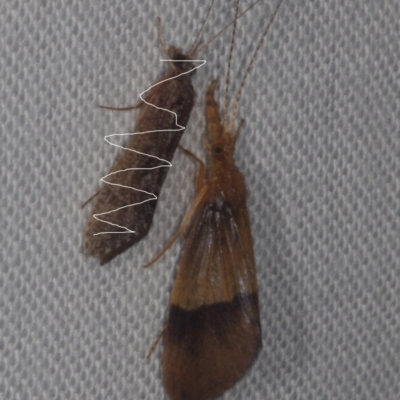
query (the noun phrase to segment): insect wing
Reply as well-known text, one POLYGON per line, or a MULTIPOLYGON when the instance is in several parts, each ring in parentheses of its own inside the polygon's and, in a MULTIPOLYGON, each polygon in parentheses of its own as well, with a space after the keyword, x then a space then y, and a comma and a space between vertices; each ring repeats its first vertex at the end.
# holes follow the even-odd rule
POLYGON ((191 225, 186 245, 172 293, 171 306, 164 338, 163 368, 164 382, 171 399, 207 399, 220 396, 240 378, 253 361, 261 345, 261 333, 259 316, 256 275, 248 214, 245 204, 238 209, 221 198, 217 198, 212 201, 206 201, 200 205, 191 225))
POLYGON ((172 113, 157 108, 161 108, 173 111, 178 115, 178 124, 186 126, 194 103, 195 93, 190 80, 186 74, 178 78, 161 83, 153 89, 145 99, 154 106, 145 104, 139 116, 137 128, 138 132, 163 130, 167 131, 135 135, 130 140, 126 147, 144 153, 140 154, 125 150, 112 168, 111 173, 120 172, 107 176, 106 180, 110 184, 105 184, 100 190, 93 208, 93 214, 109 213, 99 216, 106 223, 90 217, 87 224, 84 240, 85 249, 87 253, 99 259, 101 265, 106 263, 146 236, 151 226, 158 196, 169 170, 160 159, 171 161, 184 131, 179 129, 175 122, 176 116, 172 113), (127 228, 136 233, 125 233, 127 228), (144 154, 155 155, 159 158, 149 157, 144 154), (146 190, 147 194, 133 189, 146 190), (180 85, 186 90, 179 90, 180 85), (118 228, 116 224, 124 229, 118 228))

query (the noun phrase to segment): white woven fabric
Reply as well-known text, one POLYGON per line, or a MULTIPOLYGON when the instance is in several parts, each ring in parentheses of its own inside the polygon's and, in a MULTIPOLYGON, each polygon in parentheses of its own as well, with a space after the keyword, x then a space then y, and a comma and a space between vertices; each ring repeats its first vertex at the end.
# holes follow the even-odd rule
MULTIPOLYGON (((160 368, 161 346, 148 361, 146 354, 164 324, 169 295, 183 242, 178 243, 149 271, 142 268, 177 229, 194 196, 195 164, 177 151, 157 208, 153 226, 147 238, 102 268, 82 251, 83 229, 91 207, 82 210, 79 206, 99 188, 99 179, 107 173, 119 151, 102 141, 104 135, 134 130, 137 112, 118 113, 99 109, 96 105, 124 106, 136 104, 139 93, 152 84, 166 67, 156 39, 155 18, 162 16, 165 43, 186 47, 192 42, 209 4, 197 1, 74 0, 70 1, 6 0, 0 1, 0 68, 1 202, 0 303, 0 399, 149 399, 164 399, 160 368)), ((259 284, 264 348, 252 369, 223 399, 316 399, 398 400, 400 395, 400 226, 400 85, 399 58, 400 6, 398 0, 284 0, 246 85, 238 113, 246 119, 235 157, 247 180, 259 284)), ((198 100, 181 143, 203 158, 201 136, 204 130, 204 92, 207 84, 216 77, 224 78, 231 35, 227 32, 201 54, 208 62, 193 78, 198 100)), ((233 91, 276 2, 264 0, 240 22, 233 59, 233 91)), ((202 37, 208 38, 234 16, 234 2, 218 0, 202 37)), ((251 1, 242 1, 242 10, 251 1)))

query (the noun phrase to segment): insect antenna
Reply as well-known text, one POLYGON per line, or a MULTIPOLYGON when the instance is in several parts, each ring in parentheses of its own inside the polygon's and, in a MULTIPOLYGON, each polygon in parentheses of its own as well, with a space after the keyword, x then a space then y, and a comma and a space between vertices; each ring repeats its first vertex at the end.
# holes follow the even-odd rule
POLYGON ((256 0, 255 2, 245 9, 245 10, 235 17, 236 18, 229 23, 217 33, 213 36, 204 44, 200 47, 197 47, 194 52, 193 55, 194 56, 198 54, 211 44, 214 40, 228 28, 233 24, 251 9, 258 3, 260 2, 260 0, 256 0))
POLYGON ((259 42, 253 55, 247 68, 243 78, 240 84, 237 96, 234 105, 233 110, 230 121, 228 131, 232 133, 235 118, 238 108, 240 99, 246 80, 255 61, 258 53, 269 30, 270 26, 271 26, 278 11, 283 0, 279 0, 279 1, 271 18, 265 29, 259 42))
POLYGON ((156 19, 157 32, 157 36, 159 44, 161 47, 164 54, 169 58, 168 52, 163 40, 161 30, 161 19, 162 18, 158 17, 156 19))
POLYGON ((239 1, 241 0, 237 0, 236 6, 234 23, 229 54, 228 64, 225 85, 225 91, 224 112, 224 126, 227 126, 228 112, 228 104, 230 76, 230 72, 232 60, 233 53, 234 43, 236 32, 237 23, 237 19, 239 7, 239 1))
POLYGON ((199 39, 201 34, 202 33, 205 26, 205 24, 210 14, 212 8, 215 2, 215 0, 212 0, 206 15, 204 19, 203 20, 201 27, 193 43, 188 52, 188 54, 197 54, 197 51, 196 51, 201 42, 199 39))

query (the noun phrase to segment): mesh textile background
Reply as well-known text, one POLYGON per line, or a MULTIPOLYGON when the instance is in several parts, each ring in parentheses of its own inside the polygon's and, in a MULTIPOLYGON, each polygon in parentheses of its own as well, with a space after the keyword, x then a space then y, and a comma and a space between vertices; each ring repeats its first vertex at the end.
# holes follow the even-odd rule
MULTIPOLYGON (((91 208, 79 206, 99 188, 99 179, 107 173, 119 151, 102 141, 105 134, 132 132, 137 112, 117 113, 96 108, 98 104, 121 106, 136 104, 139 93, 156 81, 166 66, 158 61, 164 57, 157 43, 155 17, 162 16, 165 43, 186 47, 193 41, 209 2, 166 0, 141 2, 132 0, 0 1, 0 67, 1 199, 0 344, 0 399, 165 399, 160 370, 161 345, 148 361, 146 354, 163 325, 182 242, 177 243, 158 264, 146 271, 141 266, 159 251, 179 225, 194 196, 195 165, 178 151, 160 198, 151 232, 142 242, 103 267, 82 252, 82 233, 91 208)), ((246 177, 259 282, 264 347, 252 369, 223 399, 400 399, 400 284, 399 251, 400 139, 399 2, 367 0, 284 0, 246 85, 238 113, 246 120, 237 148, 236 161, 246 177)), ((181 143, 202 157, 204 87, 216 76, 224 77, 230 38, 230 30, 201 54, 208 62, 193 78, 198 100, 181 143)), ((264 0, 239 23, 235 49, 231 93, 235 93, 240 75, 276 2, 264 0)), ((202 37, 208 38, 234 16, 234 2, 217 1, 202 37)), ((251 2, 242 0, 241 9, 251 2)))

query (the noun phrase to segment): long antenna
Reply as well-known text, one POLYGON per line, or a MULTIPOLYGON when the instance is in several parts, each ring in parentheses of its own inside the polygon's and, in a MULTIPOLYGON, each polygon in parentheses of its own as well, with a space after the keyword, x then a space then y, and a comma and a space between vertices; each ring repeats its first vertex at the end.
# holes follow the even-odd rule
POLYGON ((195 50, 198 45, 198 43, 197 43, 204 28, 206 22, 210 14, 212 8, 215 2, 215 0, 212 0, 211 4, 203 21, 200 29, 188 53, 189 54, 190 54, 195 50))
POLYGON ((232 133, 235 117, 237 112, 240 99, 246 80, 253 65, 256 59, 258 53, 269 30, 270 26, 271 26, 278 11, 283 0, 279 0, 274 12, 268 24, 265 29, 263 34, 258 44, 251 60, 247 68, 243 78, 239 87, 238 95, 237 95, 234 106, 232 115, 231 117, 228 131, 232 133))
POLYGON ((166 48, 162 37, 161 28, 161 19, 162 18, 158 17, 156 19, 157 32, 157 36, 159 44, 161 47, 164 53, 167 57, 169 57, 168 52, 166 48))
POLYGON ((241 0, 237 0, 235 13, 235 17, 234 22, 230 48, 229 55, 227 73, 226 75, 225 90, 224 115, 224 126, 226 126, 228 121, 228 97, 230 78, 230 72, 233 53, 234 43, 236 32, 237 22, 237 18, 239 7, 239 1, 241 0))
POLYGON ((256 1, 241 13, 234 20, 229 23, 216 34, 207 41, 204 45, 199 48, 197 48, 195 53, 193 53, 193 56, 195 56, 202 51, 210 44, 222 33, 230 26, 233 24, 258 3, 261 0, 256 0, 256 1))

